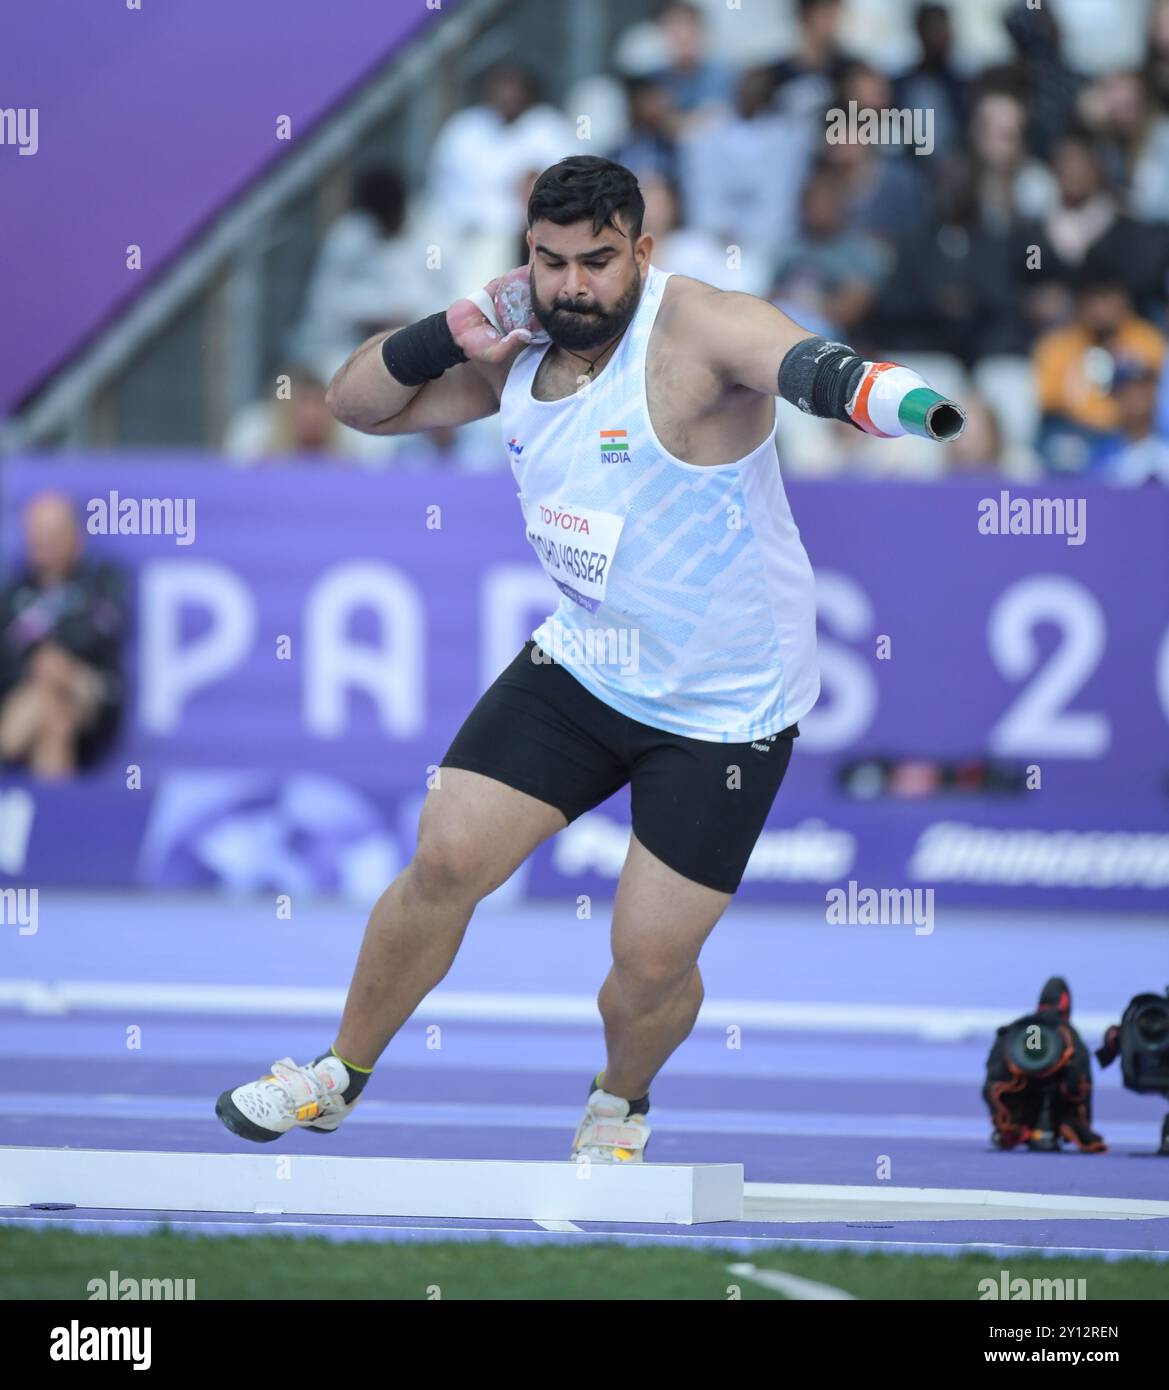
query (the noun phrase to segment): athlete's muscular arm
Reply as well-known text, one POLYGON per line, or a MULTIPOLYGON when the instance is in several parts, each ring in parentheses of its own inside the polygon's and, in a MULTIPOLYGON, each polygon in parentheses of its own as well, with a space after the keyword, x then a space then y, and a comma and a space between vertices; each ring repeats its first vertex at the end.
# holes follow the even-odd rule
POLYGON ((339 422, 367 434, 396 435, 467 423, 495 412, 499 401, 489 381, 469 362, 451 367, 438 378, 419 385, 405 386, 391 376, 382 357, 382 345, 391 334, 380 332, 367 339, 344 363, 329 385, 325 403, 339 422))
POLYGON ((445 426, 457 426, 495 413, 511 359, 534 336, 532 324, 525 324, 504 333, 497 328, 518 283, 527 284, 527 268, 501 276, 471 298, 456 300, 445 313, 395 333, 378 332, 361 345, 337 372, 327 391, 327 406, 340 422, 368 434, 399 435, 445 426))
POLYGON ((780 394, 809 414, 843 420, 868 433, 888 438, 909 433, 936 440, 953 440, 965 427, 965 413, 959 405, 940 396, 914 371, 894 363, 865 361, 844 344, 830 342, 806 331, 775 306, 750 294, 712 290, 689 297, 700 350, 707 352, 712 368, 730 385, 741 386, 768 395, 780 394))
POLYGON ((692 330, 698 328, 700 345, 708 348, 712 367, 729 384, 743 386, 767 395, 775 395, 780 364, 790 349, 800 342, 815 337, 779 309, 759 297, 745 293, 715 290, 711 286, 707 292, 691 294, 688 307, 692 330))

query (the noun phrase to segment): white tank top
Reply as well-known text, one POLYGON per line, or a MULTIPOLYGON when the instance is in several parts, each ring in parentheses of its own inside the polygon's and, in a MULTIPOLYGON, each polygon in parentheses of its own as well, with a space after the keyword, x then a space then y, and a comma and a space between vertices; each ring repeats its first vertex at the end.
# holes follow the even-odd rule
POLYGON ((562 596, 558 607, 532 634, 539 645, 597 697, 625 715, 652 727, 710 742, 746 742, 772 735, 805 716, 819 696, 813 575, 782 485, 772 431, 749 455, 716 467, 690 464, 666 451, 653 430, 647 406, 645 364, 647 345, 669 274, 650 267, 634 319, 611 358, 592 383, 556 402, 538 401, 530 390, 547 345, 523 348, 510 369, 501 397, 500 418, 529 538, 562 596))

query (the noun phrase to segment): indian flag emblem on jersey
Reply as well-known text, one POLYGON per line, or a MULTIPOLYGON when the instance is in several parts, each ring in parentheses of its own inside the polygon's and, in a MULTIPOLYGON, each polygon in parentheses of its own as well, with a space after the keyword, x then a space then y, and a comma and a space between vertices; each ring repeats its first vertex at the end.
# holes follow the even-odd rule
POLYGON ((627 430, 600 430, 600 442, 601 462, 606 463, 629 462, 627 430))

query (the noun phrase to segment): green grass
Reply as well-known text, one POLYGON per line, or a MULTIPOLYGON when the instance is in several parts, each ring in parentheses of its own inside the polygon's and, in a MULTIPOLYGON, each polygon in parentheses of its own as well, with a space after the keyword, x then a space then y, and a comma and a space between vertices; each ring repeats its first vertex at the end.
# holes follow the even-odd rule
POLYGON ((1114 1262, 971 1255, 955 1258, 841 1251, 772 1250, 745 1255, 731 1251, 630 1247, 596 1242, 569 1245, 511 1246, 500 1242, 364 1243, 336 1244, 319 1238, 265 1237, 196 1237, 165 1230, 138 1238, 0 1228, 0 1299, 88 1299, 87 1282, 116 1270, 121 1277, 195 1279, 198 1300, 270 1298, 355 1299, 421 1299, 433 1298, 485 1300, 650 1299, 727 1300, 731 1285, 739 1285, 743 1300, 772 1300, 782 1295, 727 1272, 727 1265, 745 1261, 844 1289, 860 1298, 923 1300, 978 1300, 978 1282, 1008 1268, 1011 1278, 1086 1279, 1086 1299, 1169 1300, 1169 1264, 1137 1259, 1114 1262))

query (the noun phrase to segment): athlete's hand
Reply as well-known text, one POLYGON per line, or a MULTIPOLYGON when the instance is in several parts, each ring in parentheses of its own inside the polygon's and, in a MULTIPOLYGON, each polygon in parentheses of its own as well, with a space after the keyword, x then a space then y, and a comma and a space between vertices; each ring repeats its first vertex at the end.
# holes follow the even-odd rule
POLYGON ((505 359, 515 350, 525 346, 544 332, 531 307, 528 266, 515 269, 491 281, 474 296, 456 300, 447 311, 447 322, 455 342, 471 360, 496 363, 505 359))

